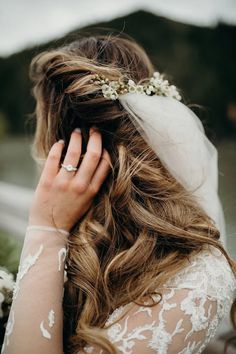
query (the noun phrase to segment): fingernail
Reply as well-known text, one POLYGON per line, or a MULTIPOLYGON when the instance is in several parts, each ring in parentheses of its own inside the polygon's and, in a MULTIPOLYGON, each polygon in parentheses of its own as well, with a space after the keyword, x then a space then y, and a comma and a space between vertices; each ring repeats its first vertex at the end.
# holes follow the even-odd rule
POLYGON ((90 129, 89 134, 90 136, 93 132, 94 134, 94 131, 98 131, 99 130, 96 126, 92 126, 90 129))
POLYGON ((64 139, 63 141, 62 139, 57 142, 63 144, 64 144, 64 139))
POLYGON ((81 129, 78 127, 73 130, 80 133, 81 133, 81 129))

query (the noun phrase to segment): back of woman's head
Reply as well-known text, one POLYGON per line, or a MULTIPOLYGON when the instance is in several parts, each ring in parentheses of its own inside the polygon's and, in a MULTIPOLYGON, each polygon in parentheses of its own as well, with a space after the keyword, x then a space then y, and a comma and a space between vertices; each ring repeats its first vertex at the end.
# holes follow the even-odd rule
POLYGON ((67 263, 67 279, 64 295, 64 341, 65 353, 77 353, 87 342, 96 343, 110 353, 115 353, 113 346, 95 329, 104 325, 110 313, 116 308, 131 301, 140 301, 144 295, 155 292, 158 287, 185 265, 191 253, 201 251, 203 244, 211 244, 221 249, 219 241, 219 232, 212 221, 185 190, 164 167, 156 155, 146 143, 137 131, 129 118, 129 114, 124 110, 118 100, 109 100, 104 97, 99 86, 91 80, 94 74, 104 75, 111 80, 131 79, 137 82, 147 79, 153 74, 154 68, 147 55, 140 45, 126 36, 92 36, 77 40, 66 46, 44 52, 35 57, 32 62, 30 75, 34 83, 34 93, 37 103, 36 111, 37 123, 33 151, 35 159, 45 159, 53 143, 62 137, 65 141, 64 157, 72 130, 76 127, 82 128, 83 142, 83 152, 86 151, 89 127, 95 124, 102 132, 103 145, 110 153, 113 169, 94 200, 91 208, 74 227, 69 238, 69 249, 67 263))
MULTIPOLYGON (((153 67, 144 50, 129 38, 99 36, 79 39, 64 47, 39 54, 32 62, 30 75, 35 84, 34 93, 37 100, 37 127, 35 145, 35 156, 44 158, 52 145, 57 139, 62 138, 68 143, 71 131, 78 126, 82 128, 85 138, 90 126, 94 124, 107 133, 103 140, 104 144, 110 146, 110 133, 116 131, 125 116, 118 101, 112 102, 104 98, 98 85, 90 81, 95 74, 105 74, 109 79, 132 78, 137 81, 147 78, 153 73, 153 67)), ((123 129, 122 133, 126 135, 123 129)))

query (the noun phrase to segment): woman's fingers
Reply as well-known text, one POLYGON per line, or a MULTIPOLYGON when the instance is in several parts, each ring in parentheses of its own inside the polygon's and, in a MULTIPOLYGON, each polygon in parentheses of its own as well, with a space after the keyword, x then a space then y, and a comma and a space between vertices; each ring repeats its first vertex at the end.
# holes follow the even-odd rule
POLYGON ((59 164, 61 157, 62 151, 64 146, 64 142, 65 141, 61 140, 52 145, 47 158, 42 172, 40 177, 39 184, 50 185, 53 181, 57 174, 58 174, 59 164))
POLYGON ((109 154, 106 149, 103 149, 103 151, 100 162, 94 174, 90 183, 90 186, 94 194, 96 194, 99 190, 104 181, 108 174, 111 168, 111 160, 109 154))
POLYGON ((102 140, 101 133, 96 128, 91 134, 88 142, 87 149, 82 161, 76 174, 74 178, 73 183, 76 189, 76 184, 80 190, 81 188, 81 192, 89 186, 90 182, 95 171, 99 163, 102 153, 102 140))
MULTIPOLYGON (((77 167, 81 155, 82 143, 82 137, 80 129, 77 128, 72 132, 69 143, 67 151, 64 159, 63 164, 68 165, 72 165, 73 167, 77 167)), ((67 178, 70 177, 74 177, 76 171, 68 171, 63 167, 61 167, 59 174, 63 177, 67 178)))
MULTIPOLYGON (((40 184, 51 186, 55 177, 59 177, 58 181, 65 182, 71 174, 72 179, 69 178, 73 188, 78 192, 83 193, 89 188, 92 192, 94 194, 98 192, 110 169, 111 165, 111 161, 108 151, 102 148, 102 137, 100 131, 97 129, 90 129, 90 136, 87 147, 87 150, 81 163, 76 172, 71 173, 59 165, 64 144, 58 142, 53 145, 48 155, 40 180, 40 184)), ((68 165, 77 166, 81 155, 82 143, 82 137, 80 131, 73 131, 71 137, 63 164, 68 165)))
MULTIPOLYGON (((71 172, 61 169, 60 163, 64 145, 58 142, 53 145, 50 150, 40 179, 30 211, 29 219, 31 223, 48 225, 55 224, 59 227, 70 230, 77 220, 81 218, 91 205, 92 200, 100 188, 105 179, 108 174, 111 164, 110 157, 106 149, 102 149, 102 139, 100 131, 96 130, 90 136, 86 153, 77 171, 72 174, 72 178, 68 177, 71 172), (66 174, 66 179, 63 175, 64 171, 66 174)), ((69 143, 68 150, 64 162, 66 164, 78 165, 79 160, 81 153, 81 138, 80 133, 74 132, 69 143)))

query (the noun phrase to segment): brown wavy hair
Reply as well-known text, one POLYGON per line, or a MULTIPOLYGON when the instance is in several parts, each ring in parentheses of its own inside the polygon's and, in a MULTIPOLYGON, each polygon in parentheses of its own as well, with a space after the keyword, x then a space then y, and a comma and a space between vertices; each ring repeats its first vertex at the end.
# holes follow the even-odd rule
MULTIPOLYGON (((115 347, 99 332, 114 309, 130 302, 140 303, 146 295, 155 293, 160 286, 188 263, 190 255, 200 252, 204 245, 214 245, 224 254, 236 275, 236 264, 229 256, 219 240, 220 234, 213 221, 182 186, 164 167, 157 156, 146 143, 133 125, 128 113, 124 110, 118 100, 113 101, 104 98, 98 86, 90 80, 94 74, 105 74, 109 79, 130 78, 137 82, 141 82, 151 76, 155 69, 144 49, 131 38, 125 35, 98 35, 83 37, 69 44, 40 53, 31 61, 30 76, 34 83, 33 92, 36 99, 36 114, 37 122, 35 136, 32 148, 32 155, 37 162, 44 161, 53 143, 60 139, 66 140, 62 156, 63 161, 72 130, 78 126, 82 129, 83 141, 82 157, 86 149, 89 128, 95 124, 102 133, 103 145, 108 151, 112 160, 111 172, 105 181, 88 212, 76 223, 69 237, 69 250, 66 262, 67 278, 65 285, 63 305, 64 313, 64 353, 73 353, 84 352, 83 348, 87 343, 99 345, 107 353, 116 353, 115 347)), ((231 309, 231 319, 236 329, 235 301, 231 309)))

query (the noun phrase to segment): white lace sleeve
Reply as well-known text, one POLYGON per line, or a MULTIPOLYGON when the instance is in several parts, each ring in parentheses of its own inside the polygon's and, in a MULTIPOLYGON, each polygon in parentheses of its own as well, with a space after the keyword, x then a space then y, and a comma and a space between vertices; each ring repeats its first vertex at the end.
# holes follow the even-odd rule
MULTIPOLYGON (((181 354, 202 353, 207 344, 215 334, 220 322, 228 312, 233 300, 233 293, 236 288, 236 280, 226 260, 216 251, 212 249, 212 253, 206 250, 193 258, 189 266, 184 269, 166 283, 164 287, 161 291, 162 295, 162 300, 157 304, 152 307, 139 306, 132 303, 121 307, 115 310, 110 316, 102 332, 115 346, 120 354, 150 354, 154 353, 163 354, 181 354), (116 323, 113 322, 129 308, 128 313, 116 323), (110 328, 105 328, 110 324, 110 328)), ((92 354, 104 354, 103 350, 94 346, 85 346, 85 352, 92 354)), ((155 302, 159 299, 159 295, 152 295, 155 302)), ((147 297, 146 304, 151 303, 147 297)))
POLYGON ((16 280, 13 293, 13 299, 7 324, 1 354, 29 354, 33 353, 42 354, 48 353, 53 354, 58 354, 63 353, 63 312, 62 303, 63 297, 65 276, 64 263, 67 252, 67 236, 60 233, 34 230, 29 230, 26 234, 22 251, 16 280))

